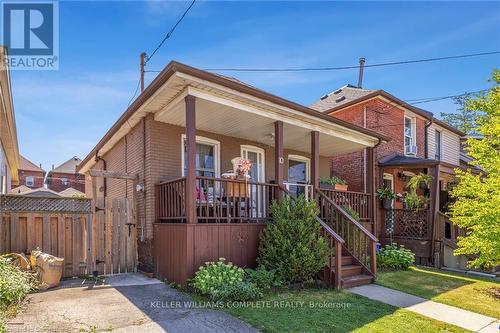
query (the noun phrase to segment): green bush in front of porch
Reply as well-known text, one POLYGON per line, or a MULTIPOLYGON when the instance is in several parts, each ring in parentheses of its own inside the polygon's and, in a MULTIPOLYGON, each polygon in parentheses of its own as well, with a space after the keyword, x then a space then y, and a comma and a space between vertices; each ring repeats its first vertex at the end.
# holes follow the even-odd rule
POLYGON ((286 283, 302 283, 311 280, 324 268, 330 254, 330 250, 324 238, 318 237, 321 227, 316 218, 320 212, 314 202, 306 200, 303 195, 294 200, 288 197, 283 198, 278 202, 274 202, 271 207, 271 213, 274 221, 261 233, 258 263, 271 270, 275 270, 279 277, 286 283))

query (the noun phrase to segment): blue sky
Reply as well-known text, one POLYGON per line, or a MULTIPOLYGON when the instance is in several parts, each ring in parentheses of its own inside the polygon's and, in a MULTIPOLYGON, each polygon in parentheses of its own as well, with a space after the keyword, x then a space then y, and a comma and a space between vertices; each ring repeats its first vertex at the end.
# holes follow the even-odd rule
MULTIPOLYGON (((172 59, 201 68, 220 67, 290 67, 355 65, 361 55, 370 63, 414 59, 500 50, 500 2, 211 2, 197 2, 169 40, 148 64, 147 70, 160 70, 172 59)), ((60 2, 60 70, 51 72, 31 71, 12 71, 12 84, 21 153, 47 170, 75 155, 84 157, 125 109, 137 85, 139 53, 143 51, 151 52, 189 4, 185 2, 100 1, 60 2)), ((370 89, 383 89, 402 99, 411 99, 458 94, 488 88, 487 80, 493 68, 500 68, 500 56, 487 56, 430 63, 366 69, 363 87, 370 89)), ((283 97, 305 105, 345 84, 357 82, 357 70, 287 73, 224 73, 283 97)), ((436 114, 453 111, 456 106, 449 100, 420 105, 436 114)), ((151 81, 155 74, 147 73, 147 82, 151 81)))

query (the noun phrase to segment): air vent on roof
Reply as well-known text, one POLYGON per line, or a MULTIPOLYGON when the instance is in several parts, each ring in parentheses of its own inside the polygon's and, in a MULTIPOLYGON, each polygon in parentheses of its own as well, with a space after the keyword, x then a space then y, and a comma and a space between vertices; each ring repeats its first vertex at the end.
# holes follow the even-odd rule
POLYGON ((328 98, 329 95, 327 94, 322 96, 321 96, 320 100, 324 100, 324 99, 328 98))
POLYGON ((336 103, 338 103, 346 99, 346 97, 344 96, 342 96, 336 99, 336 103))
POLYGON ((333 92, 333 94, 337 94, 341 92, 342 92, 342 88, 338 89, 333 92))

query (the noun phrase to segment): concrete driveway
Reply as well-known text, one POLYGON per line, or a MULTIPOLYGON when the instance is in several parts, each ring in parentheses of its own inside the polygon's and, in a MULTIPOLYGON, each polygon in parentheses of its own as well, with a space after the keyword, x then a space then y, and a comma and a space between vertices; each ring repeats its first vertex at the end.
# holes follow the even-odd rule
POLYGON ((97 285, 88 282, 82 286, 82 280, 65 281, 59 288, 33 294, 28 297, 27 304, 21 313, 7 324, 7 331, 12 332, 99 332, 103 331, 122 332, 167 332, 171 333, 182 332, 258 332, 253 327, 221 311, 214 310, 209 304, 195 303, 190 296, 169 287, 157 279, 151 279, 139 274, 124 274, 108 278, 104 282, 97 285))

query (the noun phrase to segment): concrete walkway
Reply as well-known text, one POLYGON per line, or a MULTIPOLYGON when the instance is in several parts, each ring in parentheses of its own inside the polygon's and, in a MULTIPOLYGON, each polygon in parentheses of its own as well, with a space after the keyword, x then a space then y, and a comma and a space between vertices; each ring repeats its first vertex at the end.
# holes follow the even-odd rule
POLYGON ((348 289, 347 291, 375 300, 398 307, 444 322, 458 326, 475 332, 488 333, 499 333, 500 320, 455 307, 432 301, 395 290, 373 284, 348 289))
POLYGON ((167 286, 159 280, 148 278, 140 274, 123 274, 107 278, 96 284, 91 281, 74 280, 64 281, 58 288, 29 295, 27 305, 19 315, 7 323, 7 332, 101 332, 106 331, 130 333, 171 333, 214 332, 235 333, 239 332, 252 333, 258 332, 253 327, 221 311, 217 311, 206 304, 194 302, 190 296, 167 286))

